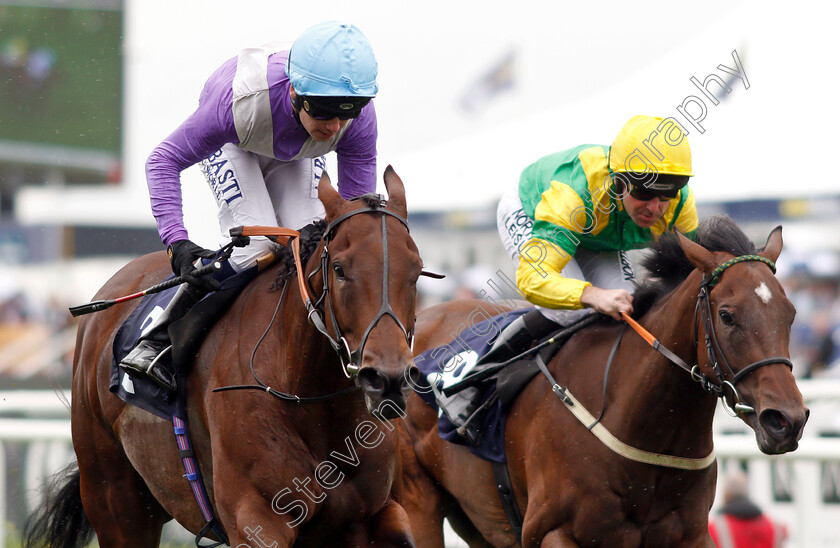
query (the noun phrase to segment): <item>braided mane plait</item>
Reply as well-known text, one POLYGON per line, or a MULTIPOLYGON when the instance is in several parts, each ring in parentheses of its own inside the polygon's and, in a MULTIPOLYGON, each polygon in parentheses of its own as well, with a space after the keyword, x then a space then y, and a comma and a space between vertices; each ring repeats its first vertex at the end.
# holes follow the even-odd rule
POLYGON ((352 199, 351 201, 357 201, 355 200, 363 201, 367 207, 378 208, 383 206, 382 196, 378 194, 374 193, 369 193, 352 199))
MULTIPOLYGON (((650 253, 641 262, 641 266, 648 272, 648 277, 644 285, 640 286, 634 294, 634 317, 641 317, 660 298, 673 290, 684 281, 694 268, 683 252, 675 234, 667 234, 649 246, 650 253)), ((737 256, 757 253, 755 246, 731 218, 726 215, 717 215, 707 219, 699 225, 696 235, 696 242, 712 252, 722 251, 737 256)))
MULTIPOLYGON (((317 248, 322 238, 327 226, 326 221, 322 219, 314 222, 300 229, 300 239, 301 263, 305 264, 317 248)), ((278 247, 275 252, 279 265, 277 276, 271 290, 283 287, 285 281, 296 275, 296 269, 293 254, 290 247, 278 247)))

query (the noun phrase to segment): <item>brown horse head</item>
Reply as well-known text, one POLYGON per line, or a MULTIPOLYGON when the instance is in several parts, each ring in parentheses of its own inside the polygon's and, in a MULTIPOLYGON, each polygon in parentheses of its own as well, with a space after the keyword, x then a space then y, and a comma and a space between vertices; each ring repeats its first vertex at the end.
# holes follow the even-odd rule
POLYGON ((764 250, 752 254, 747 250, 734 250, 734 254, 725 252, 711 252, 680 234, 680 245, 691 263, 712 283, 708 287, 707 323, 700 318, 705 303, 700 299, 697 321, 703 325, 699 341, 706 335, 721 368, 714 372, 703 343, 698 345, 698 359, 706 374, 713 377, 722 373, 725 380, 723 387, 726 400, 755 432, 758 447, 766 454, 779 454, 795 450, 809 415, 790 369, 789 352, 790 333, 795 310, 776 277, 774 264, 782 249, 781 226, 770 233, 764 250))
POLYGON ((342 359, 349 359, 357 386, 363 391, 369 411, 388 418, 403 415, 409 379, 420 374, 412 362, 411 347, 414 333, 416 284, 423 265, 418 250, 408 231, 404 184, 389 165, 383 176, 390 200, 384 202, 377 195, 368 195, 352 200, 344 200, 332 186, 326 173, 321 177, 318 195, 325 207, 328 226, 323 240, 328 252, 324 257, 319 251, 310 262, 322 260, 321 290, 325 281, 328 290, 324 312, 327 326, 333 338, 342 345, 342 359))

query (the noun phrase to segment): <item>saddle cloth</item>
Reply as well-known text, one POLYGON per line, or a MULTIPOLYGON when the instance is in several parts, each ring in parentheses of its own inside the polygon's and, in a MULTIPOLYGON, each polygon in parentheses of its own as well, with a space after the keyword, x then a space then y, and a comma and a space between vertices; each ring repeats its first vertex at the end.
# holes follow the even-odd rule
POLYGON ((472 325, 449 343, 429 350, 416 357, 414 362, 421 370, 421 378, 414 389, 424 401, 438 412, 438 431, 441 438, 447 441, 469 447, 472 453, 486 460, 505 463, 504 440, 506 404, 524 384, 539 372, 534 363, 524 360, 512 363, 501 370, 501 377, 512 380, 517 388, 501 390, 498 374, 449 395, 444 393, 445 389, 453 387, 467 376, 495 364, 481 364, 480 359, 489 350, 499 333, 514 320, 533 308, 524 308, 501 314, 472 325), (471 430, 479 433, 477 439, 468 439, 457 430, 469 421, 472 426, 471 430), (501 393, 510 394, 500 398, 501 393), (472 421, 481 421, 476 426, 472 421))
POLYGON ((175 295, 178 286, 145 297, 120 327, 115 336, 109 390, 127 403, 139 407, 169 421, 177 409, 176 398, 184 394, 182 389, 191 359, 207 332, 224 313, 239 293, 259 273, 256 266, 223 280, 220 290, 209 294, 193 306, 184 317, 172 323, 168 329, 173 345, 172 351, 161 359, 161 364, 174 374, 179 388, 175 393, 170 393, 149 379, 130 377, 118 364, 134 347, 143 333, 163 311, 175 295))

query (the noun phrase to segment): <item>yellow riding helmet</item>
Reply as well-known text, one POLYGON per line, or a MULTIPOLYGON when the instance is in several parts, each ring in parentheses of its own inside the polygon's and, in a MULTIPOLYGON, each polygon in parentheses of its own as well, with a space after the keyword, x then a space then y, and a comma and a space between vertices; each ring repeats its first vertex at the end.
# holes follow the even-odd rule
POLYGON ((635 173, 650 172, 673 175, 692 176, 691 153, 689 143, 681 126, 672 118, 667 118, 639 115, 630 119, 619 132, 610 149, 609 162, 611 171, 619 173, 631 172, 635 173))

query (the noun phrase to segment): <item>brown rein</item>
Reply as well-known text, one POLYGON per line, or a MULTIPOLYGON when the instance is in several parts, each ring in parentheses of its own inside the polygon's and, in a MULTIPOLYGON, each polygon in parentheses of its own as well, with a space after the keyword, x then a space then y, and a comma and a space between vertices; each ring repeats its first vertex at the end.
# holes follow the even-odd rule
MULTIPOLYGON (((298 282, 303 303, 308 310, 312 310, 311 301, 305 282, 300 254, 300 248, 299 231, 282 227, 250 226, 241 226, 230 230, 231 237, 248 236, 265 236, 280 244, 288 244, 291 239, 291 248, 296 269, 298 282), (279 237, 284 239, 278 241, 279 237)), ((212 392, 220 392, 232 390, 253 389, 263 391, 281 400, 299 403, 313 403, 326 401, 356 391, 357 388, 355 384, 335 392, 323 395, 307 397, 276 390, 265 384, 257 377, 254 368, 253 359, 256 352, 256 346, 251 357, 251 371, 259 385, 239 385, 214 388, 212 392)), ((257 345, 262 341, 275 319, 289 284, 284 284, 283 289, 272 319, 257 345)))
POLYGON ((306 306, 309 299, 309 293, 306 286, 301 262, 300 249, 299 231, 282 227, 252 226, 242 226, 231 230, 231 236, 263 236, 270 237, 276 242, 282 244, 287 244, 291 239, 291 248, 297 273, 297 278, 303 302, 306 306), (285 238, 279 242, 278 238, 285 238))

